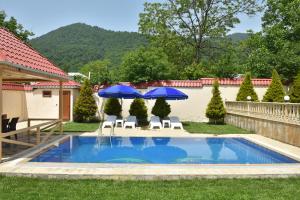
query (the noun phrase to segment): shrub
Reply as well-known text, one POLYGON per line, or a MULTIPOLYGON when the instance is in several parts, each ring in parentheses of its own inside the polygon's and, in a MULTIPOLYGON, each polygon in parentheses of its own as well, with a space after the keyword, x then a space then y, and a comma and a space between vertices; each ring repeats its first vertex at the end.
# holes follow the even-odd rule
POLYGON ((166 101, 164 98, 158 98, 156 101, 151 113, 156 116, 158 116, 162 119, 166 117, 170 114, 171 110, 170 106, 166 101))
POLYGON ((143 99, 142 99, 136 98, 138 99, 133 99, 135 100, 131 103, 129 111, 130 115, 136 116, 139 124, 146 124, 148 115, 147 112, 147 108, 143 99))
POLYGON ((279 76, 276 70, 274 69, 272 72, 272 80, 270 85, 267 90, 266 94, 264 95, 263 100, 265 102, 283 102, 285 94, 283 86, 279 76))
POLYGON ((114 115, 119 117, 121 116, 122 108, 120 103, 118 99, 116 98, 110 98, 106 101, 104 109, 104 113, 106 113, 108 115, 114 115))
POLYGON ((224 119, 226 112, 222 99, 220 93, 219 89, 219 85, 218 81, 214 81, 212 93, 213 95, 210 101, 206 110, 206 117, 209 118, 209 121, 215 123, 215 124, 220 123, 224 123, 224 119))
POLYGON ((251 96, 251 101, 258 101, 258 98, 253 86, 251 79, 251 77, 250 73, 247 73, 241 85, 238 93, 236 99, 236 101, 248 101, 247 98, 249 96, 251 96))
POLYGON ((79 96, 75 104, 74 109, 74 121, 79 122, 90 122, 90 121, 95 119, 95 115, 97 110, 97 106, 95 100, 93 96, 93 91, 91 86, 89 80, 85 80, 81 88, 79 96))
POLYGON ((292 103, 300 103, 300 72, 299 72, 295 79, 293 83, 293 85, 290 92, 290 99, 292 103))

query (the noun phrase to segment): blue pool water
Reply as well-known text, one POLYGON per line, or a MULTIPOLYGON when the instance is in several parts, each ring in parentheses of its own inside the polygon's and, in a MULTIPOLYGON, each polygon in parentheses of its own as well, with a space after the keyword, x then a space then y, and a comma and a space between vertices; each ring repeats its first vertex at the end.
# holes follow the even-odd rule
POLYGON ((54 162, 99 163, 143 163, 166 164, 260 164, 283 163, 297 163, 297 161, 265 148, 242 138, 175 138, 143 137, 111 137, 113 138, 105 137, 98 138, 96 137, 86 137, 74 136, 62 143, 57 147, 52 148, 31 160, 31 162, 54 162))

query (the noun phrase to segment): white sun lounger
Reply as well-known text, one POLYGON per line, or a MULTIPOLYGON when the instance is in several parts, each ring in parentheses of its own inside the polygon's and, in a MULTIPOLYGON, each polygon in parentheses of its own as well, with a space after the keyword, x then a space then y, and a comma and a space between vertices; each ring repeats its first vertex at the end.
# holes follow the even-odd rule
POLYGON ((102 128, 108 127, 113 128, 113 127, 115 124, 117 117, 114 115, 108 115, 106 121, 103 122, 102 128))
POLYGON ((170 117, 171 129, 173 129, 178 128, 183 129, 183 126, 178 117, 172 116, 174 117, 170 117))
POLYGON ((124 128, 131 127, 132 128, 136 128, 137 123, 137 119, 136 116, 128 116, 124 124, 124 128))
POLYGON ((160 121, 160 118, 157 116, 152 116, 150 120, 150 129, 155 129, 153 128, 158 127, 160 129, 162 129, 162 125, 160 121))

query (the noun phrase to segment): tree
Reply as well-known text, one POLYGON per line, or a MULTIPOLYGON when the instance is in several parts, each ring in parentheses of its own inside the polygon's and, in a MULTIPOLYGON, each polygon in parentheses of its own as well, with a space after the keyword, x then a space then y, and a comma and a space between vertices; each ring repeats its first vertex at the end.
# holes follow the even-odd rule
MULTIPOLYGON (((223 1, 219 0, 215 1, 213 0, 209 1, 187 0, 168 0, 164 3, 144 3, 144 12, 140 14, 139 27, 139 31, 144 34, 157 38, 162 42, 163 47, 168 40, 168 38, 179 38, 178 41, 183 42, 185 46, 190 46, 193 50, 194 62, 199 63, 201 59, 203 51, 208 48, 213 48, 207 38, 213 38, 225 36, 228 31, 233 28, 235 24, 239 23, 238 15, 242 13, 252 15, 262 9, 256 0, 233 0, 223 1)), ((181 49, 176 50, 180 51, 181 49)))
POLYGON ((17 21, 14 17, 9 17, 11 18, 7 20, 6 17, 7 17, 5 12, 4 11, 0 11, 0 27, 4 27, 5 28, 11 32, 17 37, 22 40, 28 43, 29 37, 34 35, 33 33, 27 30, 24 30, 24 27, 20 24, 17 21))
POLYGON ((81 88, 79 96, 75 104, 74 109, 74 120, 78 122, 89 122, 93 120, 94 120, 97 109, 97 106, 95 100, 93 96, 93 91, 91 86, 89 80, 85 80, 81 88))
POLYGON ((104 109, 104 113, 106 113, 108 115, 114 115, 118 117, 121 117, 122 107, 118 99, 116 98, 110 98, 106 101, 104 109))
POLYGON ((285 92, 282 83, 280 79, 280 77, 276 70, 274 69, 272 72, 272 80, 270 85, 267 90, 265 96, 264 94, 263 101, 266 102, 283 102, 284 100, 285 92))
POLYGON ((293 85, 290 92, 290 99, 292 103, 300 103, 300 71, 294 80, 293 85))
POLYGON ((95 60, 97 61, 92 61, 86 64, 82 67, 80 71, 87 76, 89 75, 89 71, 90 73, 90 80, 91 84, 95 85, 96 84, 101 84, 110 82, 110 74, 108 69, 110 65, 110 61, 108 60, 95 60))
POLYGON ((262 17, 263 27, 262 32, 255 35, 256 39, 259 38, 260 42, 254 43, 255 48, 249 53, 253 57, 251 59, 255 58, 258 62, 252 62, 252 64, 259 63, 255 68, 260 70, 270 66, 274 67, 282 77, 283 82, 288 84, 292 82, 295 75, 300 69, 300 34, 299 23, 300 19, 299 8, 300 0, 266 0, 266 9, 263 18, 262 17), (263 66, 259 65, 263 60, 263 66))
POLYGON ((219 84, 217 80, 216 80, 213 85, 212 95, 213 93, 213 95, 210 101, 206 110, 206 117, 209 118, 209 121, 215 123, 215 124, 220 123, 224 123, 224 119, 226 112, 221 96, 219 89, 219 84))
POLYGON ((145 124, 147 121, 148 114, 147 113, 147 108, 143 99, 137 98, 131 103, 129 111, 130 115, 136 116, 139 124, 145 124))
POLYGON ((129 53, 124 56, 122 65, 121 66, 121 70, 124 81, 129 81, 134 83, 147 82, 147 81, 160 80, 168 79, 171 72, 170 71, 172 68, 171 64, 168 61, 167 57, 161 49, 157 48, 141 48, 129 53))
POLYGON ((247 73, 241 85, 238 93, 236 99, 236 101, 248 101, 247 98, 249 96, 251 97, 251 101, 258 101, 258 98, 253 86, 251 79, 251 77, 250 73, 247 73))
POLYGON ((155 103, 155 104, 152 109, 151 113, 156 116, 158 116, 162 119, 166 117, 170 114, 171 110, 170 106, 166 101, 164 98, 158 98, 155 103))

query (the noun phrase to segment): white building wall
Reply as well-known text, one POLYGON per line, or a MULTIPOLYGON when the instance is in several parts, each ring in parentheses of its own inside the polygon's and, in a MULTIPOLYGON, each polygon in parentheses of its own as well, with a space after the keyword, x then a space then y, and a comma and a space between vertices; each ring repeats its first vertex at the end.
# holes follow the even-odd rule
POLYGON ((19 117, 19 121, 23 121, 23 120, 27 119, 28 115, 27 107, 26 103, 27 101, 25 93, 25 91, 17 91, 7 90, 3 90, 3 114, 7 114, 7 116, 8 118, 19 117))
MULTIPOLYGON (((190 97, 186 100, 171 100, 167 102, 171 105, 171 111, 170 116, 174 115, 179 117, 183 121, 189 121, 204 122, 208 121, 205 115, 206 108, 212 96, 212 87, 210 84, 209 86, 205 85, 204 87, 200 88, 175 88, 180 90, 190 97)), ((220 85, 221 95, 224 101, 234 101, 239 90, 239 86, 234 86, 220 85)), ((130 105, 133 100, 129 99, 123 99, 122 116, 125 117, 129 115, 129 111, 130 105)), ((258 96, 259 100, 261 100, 267 89, 267 87, 255 87, 255 90, 258 96)), ((148 109, 148 116, 151 117, 151 110, 154 105, 155 100, 145 100, 146 105, 148 109)), ((98 97, 98 108, 99 111, 103 101, 103 98, 98 97)), ((150 90, 155 88, 150 86, 147 90, 138 90, 143 94, 150 90)))

